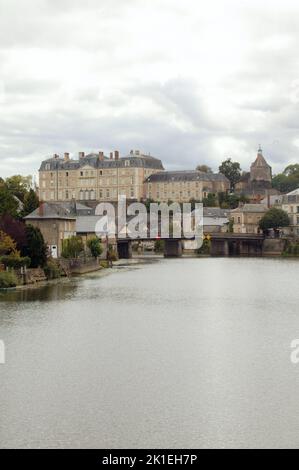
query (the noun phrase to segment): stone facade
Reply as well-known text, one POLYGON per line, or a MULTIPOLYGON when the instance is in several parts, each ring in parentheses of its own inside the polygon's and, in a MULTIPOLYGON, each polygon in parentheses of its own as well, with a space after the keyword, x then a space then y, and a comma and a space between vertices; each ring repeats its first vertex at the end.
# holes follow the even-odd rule
POLYGON ((76 218, 59 205, 44 203, 40 203, 40 207, 27 216, 25 218, 25 222, 39 228, 43 236, 49 251, 53 258, 56 258, 61 256, 63 240, 68 238, 76 234, 76 218))
POLYGON ((145 182, 145 190, 146 198, 159 202, 167 202, 170 200, 174 202, 189 202, 191 198, 201 202, 210 193, 225 192, 229 190, 230 185, 228 179, 222 174, 206 173, 194 170, 195 171, 169 171, 159 172, 148 177, 145 182))
POLYGON ((290 226, 283 229, 284 233, 288 235, 293 235, 291 236, 299 237, 299 188, 287 194, 282 197, 282 209, 288 214, 290 221, 290 226))
POLYGON ((66 152, 63 159, 57 155, 47 160, 43 161, 39 170, 39 196, 42 201, 69 201, 73 199, 81 201, 117 201, 119 196, 125 195, 127 199, 140 200, 144 197, 144 180, 153 173, 163 170, 163 166, 161 161, 149 155, 144 155, 137 151, 131 151, 128 156, 120 158, 118 150, 110 154, 110 158, 106 157, 103 152, 89 154, 85 156, 84 152, 79 152, 79 160, 71 159, 66 152))
POLYGON ((251 165, 250 172, 244 172, 241 177, 240 181, 236 185, 236 192, 252 195, 253 193, 256 197, 254 198, 257 200, 262 199, 257 196, 264 196, 267 192, 271 191, 272 195, 273 194, 278 192, 274 190, 271 190, 272 184, 272 171, 271 167, 264 158, 263 153, 261 148, 259 148, 256 159, 251 165))
POLYGON ((260 232, 259 223, 261 219, 268 209, 265 205, 259 204, 245 204, 231 211, 231 218, 233 221, 233 233, 255 234, 260 232))

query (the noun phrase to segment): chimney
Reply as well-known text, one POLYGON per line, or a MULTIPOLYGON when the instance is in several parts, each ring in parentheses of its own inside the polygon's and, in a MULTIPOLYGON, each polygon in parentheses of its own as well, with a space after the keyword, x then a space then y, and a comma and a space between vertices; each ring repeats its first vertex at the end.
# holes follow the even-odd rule
POLYGON ((135 153, 138 157, 140 154, 140 150, 135 150, 135 153))
POLYGON ((119 158, 119 151, 115 151, 114 153, 115 157, 115 160, 118 160, 119 158))
POLYGON ((133 150, 130 150, 130 154, 131 156, 135 153, 134 152, 133 150))
POLYGON ((54 159, 58 159, 59 157, 59 155, 58 154, 54 154, 53 157, 54 159))
POLYGON ((42 202, 41 201, 39 205, 39 209, 38 211, 39 217, 43 217, 44 215, 44 203, 42 202))
POLYGON ((104 153, 105 152, 101 151, 99 153, 99 160, 102 161, 104 160, 104 153))
POLYGON ((69 153, 65 152, 64 155, 64 161, 69 161, 69 153))
POLYGON ((84 152, 79 152, 79 159, 80 159, 84 158, 85 154, 84 152))
POLYGON ((113 158, 113 152, 110 152, 110 160, 114 159, 113 158))

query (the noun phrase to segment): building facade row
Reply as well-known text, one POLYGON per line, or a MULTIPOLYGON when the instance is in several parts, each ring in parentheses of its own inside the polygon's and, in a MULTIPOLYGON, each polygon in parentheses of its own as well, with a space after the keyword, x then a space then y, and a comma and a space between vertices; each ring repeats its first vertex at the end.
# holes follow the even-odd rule
POLYGON ((69 154, 65 153, 63 159, 57 155, 43 161, 39 170, 39 196, 42 201, 69 201, 73 200, 84 201, 117 201, 120 196, 125 196, 129 200, 140 201, 146 199, 152 199, 156 201, 164 201, 187 202, 191 199, 201 200, 209 194, 229 190, 229 182, 225 176, 220 174, 205 173, 197 171, 185 171, 175 172, 165 171, 161 160, 151 156, 143 154, 137 150, 124 157, 120 157, 117 151, 110 153, 109 157, 105 156, 103 152, 87 154, 80 152, 78 159, 70 159, 69 154))

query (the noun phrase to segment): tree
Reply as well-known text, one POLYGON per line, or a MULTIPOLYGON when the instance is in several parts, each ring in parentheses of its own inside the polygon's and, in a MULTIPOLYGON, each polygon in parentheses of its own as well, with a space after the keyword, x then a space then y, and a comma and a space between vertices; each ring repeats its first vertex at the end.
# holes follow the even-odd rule
POLYGON ((299 186, 299 174, 298 176, 294 175, 288 176, 282 173, 273 177, 272 182, 272 186, 279 191, 283 193, 287 193, 292 191, 298 188, 299 186))
POLYGON ((8 189, 11 194, 16 196, 21 202, 24 202, 25 196, 30 189, 32 185, 32 176, 27 176, 15 175, 10 177, 6 178, 5 182, 8 189))
POLYGON ((265 214, 262 218, 259 223, 259 226, 261 230, 265 231, 269 229, 276 229, 281 227, 285 227, 289 226, 290 223, 289 218, 287 213, 281 209, 277 208, 270 208, 265 214))
POLYGON ((217 207, 218 205, 217 195, 213 193, 209 193, 206 198, 203 198, 203 206, 206 207, 217 207))
POLYGON ((16 247, 16 243, 9 235, 2 231, 0 231, 0 255, 8 255, 12 253, 16 253, 17 252, 16 247))
POLYGON ((26 228, 25 223, 21 221, 14 218, 10 214, 5 214, 0 217, 0 229, 6 233, 15 240, 18 251, 22 251, 26 244, 26 228))
POLYGON ((289 176, 299 176, 299 164, 290 164, 292 165, 288 165, 283 172, 284 175, 289 176))
POLYGON ((39 207, 39 199, 34 190, 32 188, 25 194, 24 201, 24 205, 22 213, 23 217, 27 216, 28 215, 32 212, 39 207))
POLYGON ((23 256, 28 256, 31 260, 31 267, 35 268, 40 266, 42 267, 46 264, 47 260, 47 248, 45 244, 43 236, 39 228, 31 225, 26 225, 26 245, 22 251, 23 256))
POLYGON ((206 173, 212 173, 212 169, 208 166, 204 164, 203 164, 196 166, 196 171, 198 171, 206 173))
POLYGON ((293 191, 299 187, 299 164, 292 164, 294 165, 289 165, 285 168, 283 172, 274 176, 272 180, 272 186, 276 189, 283 193, 287 193, 293 191))
POLYGON ((0 216, 4 215, 5 214, 9 214, 14 217, 17 217, 18 213, 18 209, 19 209, 17 200, 15 199, 13 195, 8 189, 6 184, 2 181, 0 184, 0 216))
POLYGON ((231 158, 229 158, 223 162, 222 163, 219 167, 219 172, 225 175, 228 179, 230 181, 231 191, 234 191, 235 187, 235 185, 239 182, 241 175, 241 168, 239 162, 235 162, 231 161, 231 158))
POLYGON ((62 252, 62 256, 65 258, 76 258, 83 252, 84 248, 83 242, 81 237, 77 236, 73 236, 69 238, 64 240, 63 243, 62 252))
POLYGON ((219 192, 221 193, 218 193, 219 206, 223 209, 234 209, 238 207, 240 202, 247 203, 249 202, 249 200, 245 195, 229 194, 228 194, 224 192, 219 192))
POLYGON ((100 239, 96 236, 87 241, 87 245, 93 257, 96 258, 100 256, 102 254, 103 250, 102 248, 100 239))

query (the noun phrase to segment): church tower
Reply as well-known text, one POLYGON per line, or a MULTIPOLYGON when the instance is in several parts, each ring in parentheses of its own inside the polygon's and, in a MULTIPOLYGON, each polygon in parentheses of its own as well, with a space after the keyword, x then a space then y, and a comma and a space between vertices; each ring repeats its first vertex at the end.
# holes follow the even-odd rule
POLYGON ((256 160, 252 164, 250 170, 250 181, 253 187, 254 186, 266 188, 271 187, 272 177, 272 169, 270 165, 266 161, 263 155, 261 147, 259 147, 256 160))

